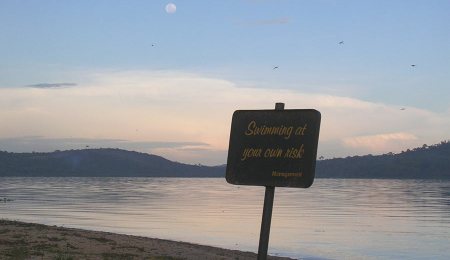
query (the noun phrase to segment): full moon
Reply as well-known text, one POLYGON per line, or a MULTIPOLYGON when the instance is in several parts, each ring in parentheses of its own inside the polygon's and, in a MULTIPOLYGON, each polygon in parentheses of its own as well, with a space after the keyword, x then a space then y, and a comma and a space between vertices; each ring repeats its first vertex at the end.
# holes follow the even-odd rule
POLYGON ((165 9, 168 14, 172 14, 176 12, 176 5, 172 3, 170 3, 166 5, 165 9))

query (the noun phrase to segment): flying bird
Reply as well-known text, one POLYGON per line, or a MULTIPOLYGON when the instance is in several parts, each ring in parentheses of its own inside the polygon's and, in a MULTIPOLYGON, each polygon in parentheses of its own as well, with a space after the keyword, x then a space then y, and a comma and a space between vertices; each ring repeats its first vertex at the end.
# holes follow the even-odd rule
POLYGON ((399 109, 402 110, 402 111, 406 109, 402 107, 402 108, 399 109))
POLYGON ((274 70, 280 68, 278 66, 274 66, 273 69, 274 70))
POLYGON ((416 64, 411 64, 411 67, 416 67, 416 64))
POLYGON ((344 44, 344 41, 340 41, 339 44, 344 44))

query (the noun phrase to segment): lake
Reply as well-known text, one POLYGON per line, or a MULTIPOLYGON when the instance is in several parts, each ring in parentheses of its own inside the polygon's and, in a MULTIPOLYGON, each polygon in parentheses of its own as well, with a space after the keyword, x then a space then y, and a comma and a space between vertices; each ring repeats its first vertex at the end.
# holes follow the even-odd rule
MULTIPOLYGON (((246 251, 257 252, 265 187, 236 186, 228 184, 224 179, 174 178, 0 178, 0 218, 53 225, 104 231, 190 242, 246 251)), ((276 188, 269 248, 269 254, 305 259, 450 259, 450 181, 404 180, 317 179, 310 189, 276 188)))

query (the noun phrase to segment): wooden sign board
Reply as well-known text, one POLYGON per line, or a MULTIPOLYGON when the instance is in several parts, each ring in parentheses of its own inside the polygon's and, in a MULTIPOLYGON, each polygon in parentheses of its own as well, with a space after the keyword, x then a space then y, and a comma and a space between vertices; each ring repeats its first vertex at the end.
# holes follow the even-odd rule
POLYGON ((297 187, 306 188, 312 185, 314 179, 321 114, 317 110, 309 109, 290 109, 288 110, 238 110, 234 112, 232 120, 226 174, 226 179, 228 183, 240 185, 248 185, 282 187, 297 187))

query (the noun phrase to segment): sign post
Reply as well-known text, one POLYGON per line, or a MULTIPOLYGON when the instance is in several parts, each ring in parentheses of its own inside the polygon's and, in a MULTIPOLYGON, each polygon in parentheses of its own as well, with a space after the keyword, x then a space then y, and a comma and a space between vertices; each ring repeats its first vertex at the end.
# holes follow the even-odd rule
POLYGON ((311 186, 314 179, 320 123, 320 112, 312 109, 296 109, 284 110, 284 103, 276 103, 275 110, 238 110, 234 112, 232 122, 226 172, 226 179, 228 183, 239 185, 246 185, 265 186, 265 194, 258 253, 258 260, 267 259, 268 246, 274 197, 275 187, 290 187, 307 188, 311 186))
MULTIPOLYGON (((275 189, 275 186, 265 186, 265 193, 263 210, 262 217, 261 225, 260 236, 258 251, 258 260, 264 260, 267 258, 268 246, 270 234, 271 221, 275 189)), ((275 110, 284 110, 284 103, 275 103, 275 110)))

